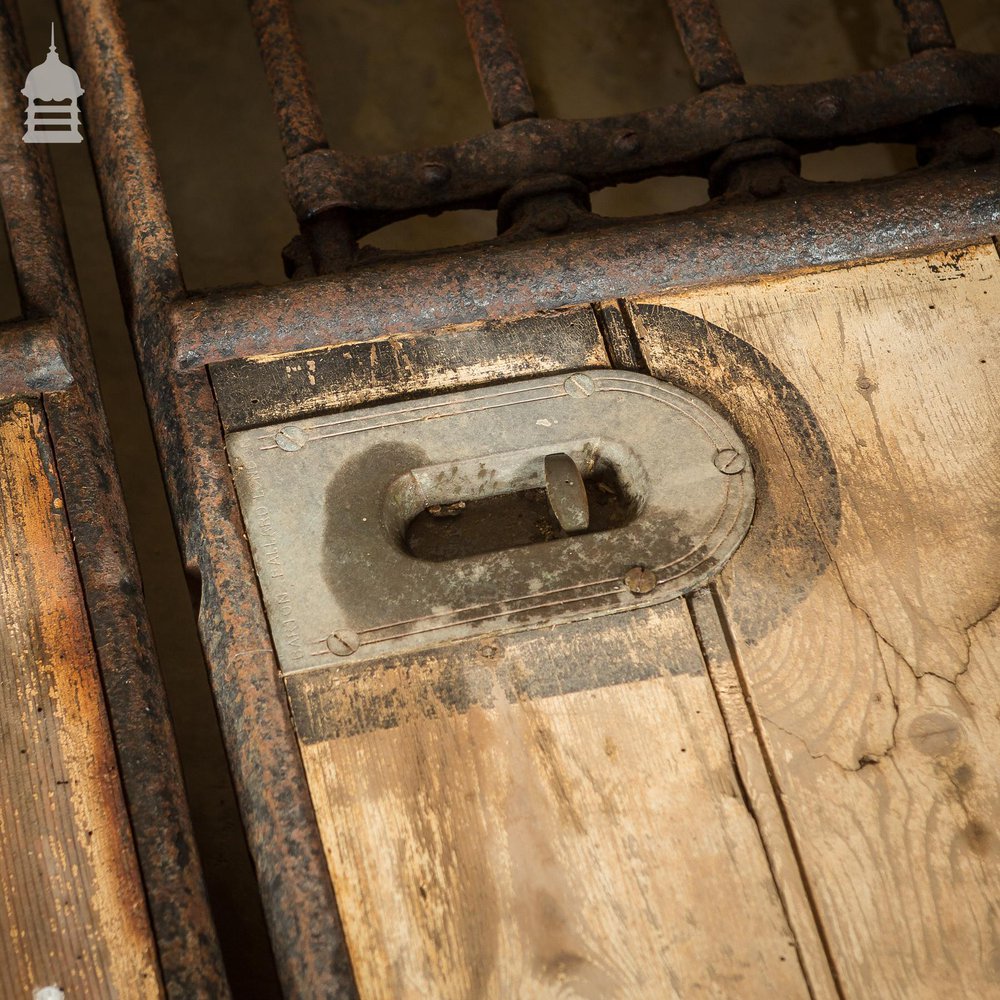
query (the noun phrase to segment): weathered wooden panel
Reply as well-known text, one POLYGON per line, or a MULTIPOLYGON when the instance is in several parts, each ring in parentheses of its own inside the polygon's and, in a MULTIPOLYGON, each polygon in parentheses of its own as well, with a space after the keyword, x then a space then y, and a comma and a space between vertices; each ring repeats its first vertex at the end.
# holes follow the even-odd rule
POLYGON ((147 997, 161 994, 154 949, 112 749, 90 633, 55 472, 40 411, 23 401, 0 407, 0 996, 30 998, 34 989, 55 984, 70 997, 147 997))
POLYGON ((649 997, 790 998, 810 995, 753 818, 740 789, 721 718, 685 605, 672 604, 546 630, 520 633, 377 664, 360 673, 306 672, 287 678, 294 713, 308 737, 303 753, 360 991, 364 997, 649 997), (539 677, 550 682, 546 690, 531 689, 539 677))
POLYGON ((1000 662, 996 610, 1000 589, 1000 465, 996 460, 1000 414, 996 388, 1000 269, 992 244, 952 253, 675 294, 634 308, 639 343, 651 371, 718 400, 756 452, 758 515, 747 539, 719 582, 738 664, 760 723, 767 759, 783 792, 793 834, 845 996, 863 998, 994 997, 1000 995, 1000 838, 1000 662))
POLYGON ((231 431, 384 400, 387 386, 395 387, 394 398, 407 398, 523 377, 607 365, 607 357, 593 312, 587 306, 570 308, 503 320, 474 323, 427 333, 391 337, 367 343, 289 355, 233 361, 211 367, 212 379, 224 427, 231 431))

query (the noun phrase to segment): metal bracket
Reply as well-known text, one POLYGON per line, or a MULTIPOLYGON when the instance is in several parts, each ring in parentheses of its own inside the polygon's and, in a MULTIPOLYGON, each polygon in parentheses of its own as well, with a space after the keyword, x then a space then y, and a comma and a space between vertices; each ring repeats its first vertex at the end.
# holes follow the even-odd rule
POLYGON ((660 603, 695 588, 717 572, 746 535, 754 510, 754 483, 746 448, 732 427, 706 404, 674 386, 631 372, 597 370, 491 387, 233 433, 228 439, 228 451, 281 666, 285 673, 409 652, 474 635, 531 628, 660 603), (432 560, 414 556, 407 548, 407 528, 426 511, 448 509, 457 524, 469 505, 535 489, 548 496, 563 531, 545 541, 514 546, 499 523, 491 550, 432 560), (596 478, 614 483, 628 514, 611 525, 584 516, 583 480, 596 478))

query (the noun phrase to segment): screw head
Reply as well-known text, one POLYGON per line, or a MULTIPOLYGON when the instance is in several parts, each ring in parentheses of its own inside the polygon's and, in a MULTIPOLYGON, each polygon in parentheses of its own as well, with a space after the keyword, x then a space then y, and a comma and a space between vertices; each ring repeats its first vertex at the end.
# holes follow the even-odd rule
POLYGON ((307 443, 307 437, 304 431, 300 427, 294 426, 280 427, 275 436, 275 442, 280 449, 289 452, 300 450, 307 443))
POLYGON ((451 170, 448 165, 438 162, 427 162, 421 166, 420 171, 421 180, 426 184, 430 186, 438 186, 446 183, 451 178, 451 170))
POLYGON ((355 652, 360 647, 360 639, 356 632, 342 627, 331 633, 326 640, 326 645, 331 652, 339 656, 346 656, 355 652))
POLYGON ((642 145, 642 141, 639 135, 635 131, 629 130, 620 131, 614 140, 614 146, 617 152, 623 155, 633 155, 639 151, 642 145))
POLYGON ((638 565, 628 570, 624 577, 624 583, 631 593, 638 596, 647 594, 653 591, 658 583, 655 573, 638 565))
POLYGON ((596 391, 596 387, 592 379, 588 375, 581 373, 575 373, 564 380, 563 387, 567 394, 575 398, 585 398, 591 396, 596 391))
POLYGON ((485 639, 478 645, 478 652, 480 656, 486 659, 492 659, 498 657, 500 650, 499 645, 495 640, 489 639, 485 639))
POLYGON ((727 475, 735 475, 741 473, 746 467, 746 456, 735 449, 731 448, 724 448, 717 452, 714 459, 714 464, 719 471, 727 475))
POLYGON ((869 391, 874 387, 874 382, 866 376, 862 375, 857 378, 856 383, 857 389, 863 393, 869 391))

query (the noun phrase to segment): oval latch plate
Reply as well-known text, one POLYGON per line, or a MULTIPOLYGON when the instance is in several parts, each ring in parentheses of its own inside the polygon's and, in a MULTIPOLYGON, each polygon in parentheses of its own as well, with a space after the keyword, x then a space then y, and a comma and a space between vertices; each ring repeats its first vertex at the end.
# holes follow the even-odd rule
POLYGON ((472 390, 233 433, 226 444, 281 667, 286 673, 413 651, 476 635, 531 628, 657 604, 692 590, 715 575, 746 535, 754 510, 754 481, 746 447, 729 423, 700 400, 670 384, 632 372, 594 370, 472 390), (410 555, 405 543, 407 524, 422 511, 444 508, 460 517, 465 503, 546 486, 546 457, 567 454, 585 477, 598 474, 624 492, 632 515, 621 526, 505 548, 501 522, 495 549, 440 561, 410 555))

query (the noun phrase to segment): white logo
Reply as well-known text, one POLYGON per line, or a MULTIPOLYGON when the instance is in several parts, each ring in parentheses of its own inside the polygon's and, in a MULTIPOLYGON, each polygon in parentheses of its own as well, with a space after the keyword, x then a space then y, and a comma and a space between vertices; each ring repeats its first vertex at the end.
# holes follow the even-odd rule
POLYGON ((44 62, 31 70, 28 74, 22 94, 27 97, 26 128, 22 141, 30 143, 79 143, 83 138, 79 130, 79 112, 78 99, 84 92, 76 72, 60 60, 56 50, 53 23, 49 52, 44 62))

